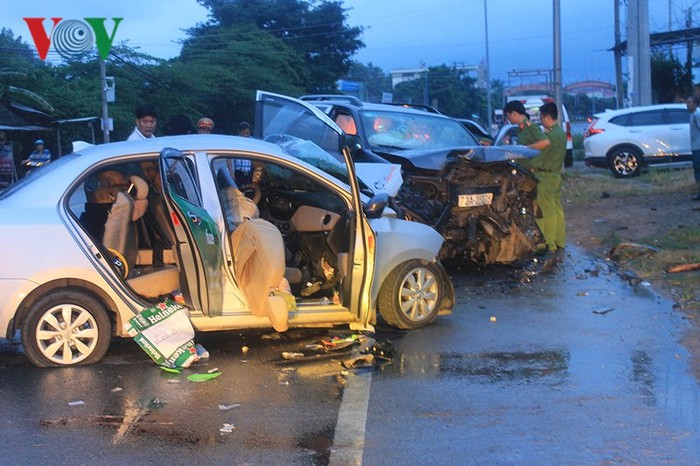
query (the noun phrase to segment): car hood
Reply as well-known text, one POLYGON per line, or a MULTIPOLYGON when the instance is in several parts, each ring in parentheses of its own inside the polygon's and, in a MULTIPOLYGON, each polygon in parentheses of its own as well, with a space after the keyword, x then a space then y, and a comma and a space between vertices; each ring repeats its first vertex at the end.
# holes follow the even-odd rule
POLYGON ((463 148, 441 149, 429 151, 421 150, 389 150, 383 149, 378 153, 394 161, 399 159, 416 168, 427 170, 442 170, 448 162, 461 158, 477 163, 488 163, 501 162, 526 158, 530 159, 537 155, 539 151, 523 146, 474 146, 476 147, 463 148))

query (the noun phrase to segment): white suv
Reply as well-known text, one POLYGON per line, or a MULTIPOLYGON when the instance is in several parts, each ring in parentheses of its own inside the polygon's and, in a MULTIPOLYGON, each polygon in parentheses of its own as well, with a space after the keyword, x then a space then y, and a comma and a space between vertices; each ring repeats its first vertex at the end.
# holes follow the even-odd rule
POLYGON ((666 164, 689 161, 691 153, 689 130, 689 115, 685 104, 664 104, 607 111, 596 115, 584 134, 585 164, 589 166, 609 168, 617 178, 636 176, 644 166, 666 164))

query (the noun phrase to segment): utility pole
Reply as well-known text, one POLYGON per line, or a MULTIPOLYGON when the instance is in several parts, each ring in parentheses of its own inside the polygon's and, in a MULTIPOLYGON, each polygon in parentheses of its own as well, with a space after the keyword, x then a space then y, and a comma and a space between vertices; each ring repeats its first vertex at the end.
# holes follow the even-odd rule
POLYGON ((484 11, 485 33, 485 43, 486 65, 485 73, 486 85, 487 120, 488 127, 486 128, 490 134, 492 130, 492 114, 491 91, 490 66, 489 47, 488 25, 487 4, 487 0, 484 0, 484 11))
POLYGON ((562 100, 563 96, 562 89, 562 73, 561 50, 561 25, 560 4, 560 0, 553 0, 553 54, 554 86, 555 100, 557 104, 561 122, 563 122, 562 113, 562 100))
POLYGON ((624 105, 623 83, 622 68, 622 54, 619 47, 621 38, 620 23, 620 0, 615 0, 614 7, 614 41, 615 45, 614 54, 615 68, 616 90, 617 108, 622 108, 624 105))
POLYGON ((628 83, 628 92, 633 106, 651 105, 652 101, 651 94, 651 70, 649 24, 648 0, 629 0, 627 12, 627 49, 629 78, 628 83))
POLYGON ((99 59, 100 78, 101 88, 102 117, 102 123, 103 137, 104 143, 110 143, 110 134, 108 110, 107 93, 106 67, 104 59, 99 59))
MULTIPOLYGON (((690 77, 691 90, 693 86, 692 74, 693 64, 693 41, 687 41, 687 59, 686 63, 687 71, 690 77)), ((688 8, 687 12, 686 21, 686 28, 688 29, 692 28, 692 8, 688 8)))

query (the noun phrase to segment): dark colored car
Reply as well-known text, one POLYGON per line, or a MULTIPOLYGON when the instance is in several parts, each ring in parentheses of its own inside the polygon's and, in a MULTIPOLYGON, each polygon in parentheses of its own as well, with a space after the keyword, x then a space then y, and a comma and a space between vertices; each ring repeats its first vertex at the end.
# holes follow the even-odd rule
POLYGON ((529 257, 541 241, 541 233, 535 222, 534 202, 537 184, 536 178, 513 161, 521 158, 534 156, 538 152, 522 147, 483 147, 468 130, 453 118, 429 111, 397 105, 366 103, 349 96, 329 96, 325 95, 300 98, 322 110, 348 135, 355 138, 353 159, 357 162, 391 163, 400 165, 404 182, 395 196, 395 207, 401 217, 431 225, 446 238, 440 253, 440 259, 454 259, 480 265, 517 263, 529 257))

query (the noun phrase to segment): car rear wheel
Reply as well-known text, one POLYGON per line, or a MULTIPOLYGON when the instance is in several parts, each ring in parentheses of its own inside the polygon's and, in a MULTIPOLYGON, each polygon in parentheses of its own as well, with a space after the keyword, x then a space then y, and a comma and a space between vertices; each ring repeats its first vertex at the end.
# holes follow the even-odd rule
POLYGON ((394 327, 402 329, 413 329, 422 327, 433 322, 437 316, 442 295, 442 290, 439 280, 441 273, 437 266, 433 263, 417 260, 411 260, 400 265, 391 272, 381 287, 378 299, 378 305, 381 315, 388 324, 394 327))
POLYGON ((21 338, 25 354, 31 363, 39 367, 66 366, 94 363, 101 359, 108 350, 111 337, 111 324, 103 305, 91 296, 80 291, 68 290, 47 295, 37 300, 31 307, 21 327, 21 338))
POLYGON ((638 149, 631 147, 622 147, 613 150, 608 157, 610 169, 615 177, 620 178, 626 178, 635 176, 639 174, 641 169, 642 159, 641 153, 638 149))

